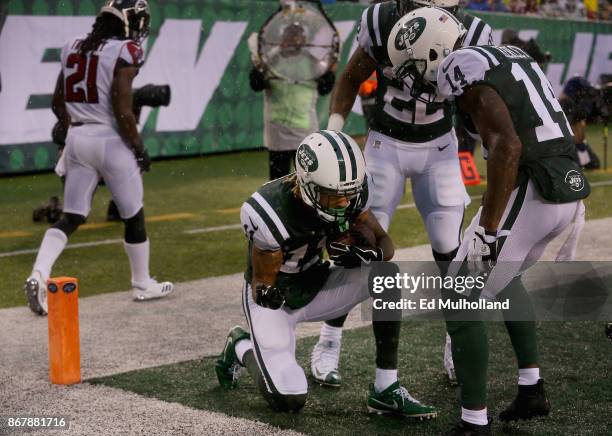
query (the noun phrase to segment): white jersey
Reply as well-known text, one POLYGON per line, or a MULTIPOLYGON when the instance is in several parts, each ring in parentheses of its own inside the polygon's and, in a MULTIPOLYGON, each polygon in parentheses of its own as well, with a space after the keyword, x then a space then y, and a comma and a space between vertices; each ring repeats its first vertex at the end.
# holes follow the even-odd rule
POLYGON ((85 37, 78 37, 71 40, 62 48, 61 57, 62 70, 64 77, 64 92, 67 109, 73 123, 89 123, 109 125, 116 129, 117 125, 112 109, 111 90, 115 67, 119 59, 130 65, 140 67, 144 60, 143 51, 139 44, 131 40, 108 39, 104 42, 94 51, 82 55, 78 50, 85 37))

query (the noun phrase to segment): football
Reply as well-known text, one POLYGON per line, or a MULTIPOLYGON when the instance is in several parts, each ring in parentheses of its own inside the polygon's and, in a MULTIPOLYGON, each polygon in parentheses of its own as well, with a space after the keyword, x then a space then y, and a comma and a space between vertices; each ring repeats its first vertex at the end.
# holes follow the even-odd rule
POLYGON ((329 236, 327 243, 336 242, 348 245, 353 245, 364 248, 371 248, 376 247, 376 237, 373 231, 367 225, 360 223, 351 224, 347 231, 334 236, 329 236))

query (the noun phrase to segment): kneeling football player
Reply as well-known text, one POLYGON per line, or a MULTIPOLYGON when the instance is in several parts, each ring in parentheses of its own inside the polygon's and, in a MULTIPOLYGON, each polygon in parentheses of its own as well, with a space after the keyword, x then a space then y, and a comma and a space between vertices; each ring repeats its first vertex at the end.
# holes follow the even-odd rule
MULTIPOLYGON (((297 151, 295 173, 265 184, 244 203, 241 209, 241 222, 249 241, 248 262, 243 289, 243 306, 250 332, 237 326, 231 329, 224 349, 216 364, 217 377, 223 387, 234 387, 240 367, 246 366, 266 401, 277 411, 299 411, 305 403, 308 385, 305 374, 295 359, 295 328, 297 323, 329 320, 347 313, 355 306, 369 297, 367 284, 357 266, 391 259, 394 253, 392 241, 367 208, 368 188, 364 157, 355 141, 344 133, 324 130, 311 134, 303 140, 297 151), (330 257, 337 265, 332 267, 321 258, 327 237, 345 231, 353 223, 368 226, 377 241, 374 247, 368 248, 336 242, 331 244, 330 257)), ((435 416, 435 410, 414 400, 397 379, 397 357, 399 321, 373 322, 377 351, 376 382, 370 389, 367 408, 372 412, 427 418, 435 416)))

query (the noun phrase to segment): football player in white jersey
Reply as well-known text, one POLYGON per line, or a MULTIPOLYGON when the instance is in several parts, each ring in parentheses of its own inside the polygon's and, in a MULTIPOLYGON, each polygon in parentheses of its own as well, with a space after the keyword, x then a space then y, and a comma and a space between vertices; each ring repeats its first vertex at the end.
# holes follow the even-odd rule
MULTIPOLYGON (((491 27, 481 20, 458 9, 458 0, 393 0, 372 5, 363 12, 357 36, 358 46, 339 78, 332 94, 328 129, 341 130, 357 96, 360 84, 376 71, 378 82, 371 124, 364 152, 371 179, 372 211, 384 229, 388 230, 393 215, 404 193, 406 180, 410 177, 415 204, 424 222, 435 259, 443 269, 445 263, 453 259, 459 244, 465 204, 469 200, 462 181, 457 152, 457 141, 452 122, 452 106, 442 98, 429 103, 420 102, 415 96, 419 94, 412 83, 394 78, 387 48, 387 39, 395 23, 405 14, 424 5, 435 5, 446 9, 458 17, 468 31, 464 45, 478 45, 491 44, 491 27)), ((313 377, 322 384, 337 386, 341 381, 338 369, 342 327, 345 317, 323 323, 319 342, 312 351, 311 370, 313 377)), ((450 349, 450 340, 447 336, 444 358, 444 364, 450 383, 456 382, 450 349)))
POLYGON ((69 41, 63 48, 61 54, 61 69, 53 98, 52 108, 59 120, 68 130, 64 152, 66 179, 64 191, 64 213, 59 221, 46 231, 31 274, 24 284, 30 310, 41 315, 47 314, 46 283, 55 262, 65 247, 69 236, 84 222, 90 211, 92 198, 100 177, 104 179, 118 208, 125 225, 125 248, 130 264, 134 299, 138 301, 164 297, 174 290, 171 282, 156 282, 149 274, 149 242, 146 234, 143 207, 143 186, 141 173, 150 170, 150 160, 138 132, 136 119, 132 110, 132 82, 144 60, 143 52, 140 43, 148 34, 150 16, 147 0, 110 0, 101 9, 89 34, 69 41))

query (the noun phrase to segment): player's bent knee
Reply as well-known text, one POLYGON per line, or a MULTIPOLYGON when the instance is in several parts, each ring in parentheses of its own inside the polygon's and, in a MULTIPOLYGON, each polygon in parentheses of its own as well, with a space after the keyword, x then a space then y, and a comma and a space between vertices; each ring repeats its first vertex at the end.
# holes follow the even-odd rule
POLYGON ((128 219, 124 219, 125 229, 125 241, 130 244, 136 244, 144 242, 147 240, 146 229, 145 225, 144 212, 142 207, 135 215, 128 219))
POLYGON ((450 253, 457 248, 460 242, 460 235, 461 225, 463 218, 463 207, 461 206, 445 211, 438 211, 430 213, 427 217, 425 223, 432 249, 438 253, 450 253))
POLYGON ((83 215, 68 213, 64 213, 58 222, 57 222, 51 227, 57 229, 61 231, 67 235, 65 236, 70 236, 79 226, 85 222, 85 218, 83 215))

